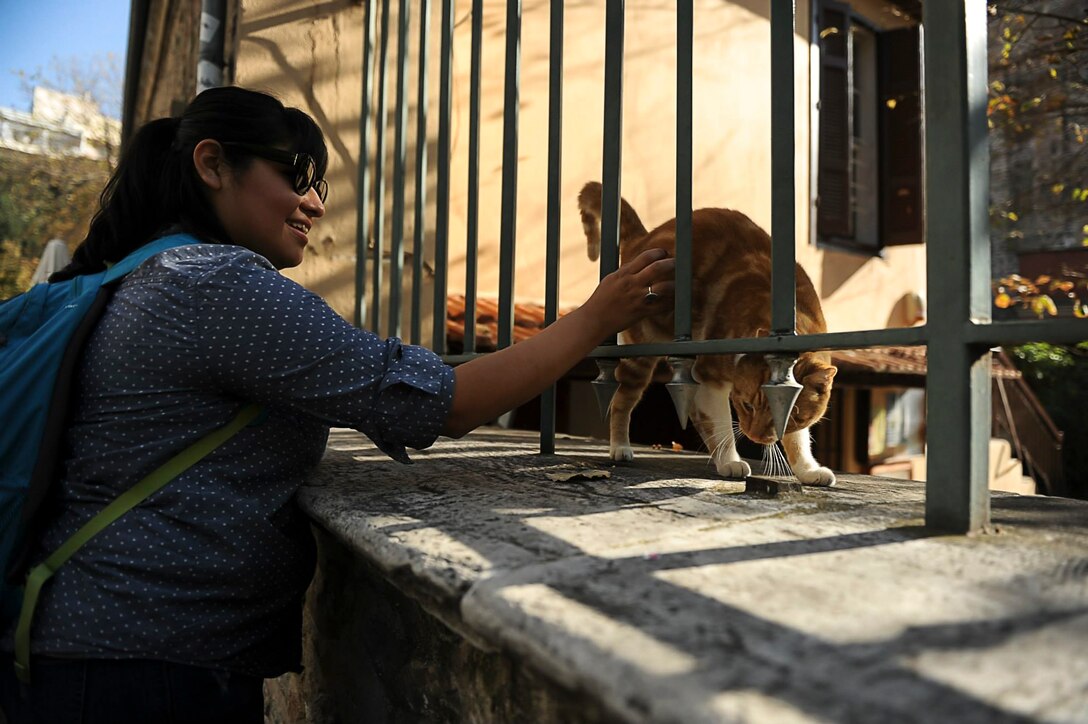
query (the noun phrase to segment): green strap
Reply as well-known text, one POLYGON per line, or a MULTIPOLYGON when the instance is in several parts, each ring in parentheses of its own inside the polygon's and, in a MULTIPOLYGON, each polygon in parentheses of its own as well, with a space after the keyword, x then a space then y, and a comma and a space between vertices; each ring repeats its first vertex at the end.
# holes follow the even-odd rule
POLYGON ((115 499, 74 534, 44 561, 29 572, 25 588, 23 603, 15 635, 15 668, 18 679, 29 683, 30 630, 35 607, 42 587, 55 572, 95 535, 223 444, 255 419, 263 409, 258 403, 245 406, 231 422, 209 434, 175 456, 115 499))

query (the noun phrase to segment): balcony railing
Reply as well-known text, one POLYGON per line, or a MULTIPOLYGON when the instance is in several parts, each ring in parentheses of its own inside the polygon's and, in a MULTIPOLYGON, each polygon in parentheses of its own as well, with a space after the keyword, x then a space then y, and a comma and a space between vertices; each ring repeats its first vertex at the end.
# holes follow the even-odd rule
MULTIPOLYGON (((926 526, 963 534, 985 528, 989 523, 988 456, 991 414, 991 347, 1027 341, 1074 342, 1088 337, 1088 325, 1079 319, 991 323, 988 198, 986 1, 928 2, 923 4, 924 51, 927 295, 932 312, 925 327, 795 335, 795 113, 792 89, 795 82, 794 37, 797 25, 793 0, 770 0, 772 111, 772 332, 769 337, 694 341, 691 334, 692 94, 693 0, 677 2, 676 285, 675 342, 618 346, 612 338, 591 354, 599 359, 649 355, 683 357, 712 353, 785 353, 891 345, 927 345, 928 351, 926 526)), ((360 163, 356 324, 381 328, 386 199, 390 0, 368 2, 365 34, 361 136, 363 149, 374 147, 373 163, 360 163), (368 282, 366 260, 373 260, 368 282)), ((512 344, 520 71, 522 0, 507 0, 506 19, 498 348, 512 344)), ((618 265, 625 0, 606 0, 601 277, 618 265)), ((429 18, 431 0, 398 0, 395 84, 388 332, 401 334, 404 240, 410 8, 429 18)), ((440 12, 434 320, 431 348, 444 353, 450 210, 451 85, 455 0, 442 0, 440 12)), ((550 23, 546 289, 546 324, 557 319, 564 2, 551 0, 550 23)), ((478 222, 482 0, 471 0, 471 16, 465 352, 445 359, 454 364, 474 357, 478 222)), ((428 22, 419 22, 416 148, 415 250, 421 250, 426 187, 428 22)), ((423 253, 413 253, 411 341, 419 344, 423 253)), ((542 399, 541 451, 554 451, 555 390, 542 399)))

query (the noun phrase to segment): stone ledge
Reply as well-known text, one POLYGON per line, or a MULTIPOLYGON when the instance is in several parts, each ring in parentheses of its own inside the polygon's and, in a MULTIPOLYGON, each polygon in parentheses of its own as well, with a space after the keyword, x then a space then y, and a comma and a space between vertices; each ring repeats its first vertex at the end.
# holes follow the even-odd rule
POLYGON ((333 431, 325 461, 299 498, 316 523, 408 597, 478 648, 515 658, 563 690, 586 693, 617 720, 666 722, 757 721, 1078 721, 1088 716, 1088 503, 1060 499, 998 495, 993 500, 994 533, 975 537, 933 536, 924 531, 922 483, 845 475, 837 487, 773 498, 743 493, 744 482, 719 479, 701 455, 643 449, 633 465, 611 466, 601 442, 560 438, 557 456, 538 456, 535 435, 504 431, 479 431, 459 441, 442 440, 406 467, 389 460, 357 432, 333 431))

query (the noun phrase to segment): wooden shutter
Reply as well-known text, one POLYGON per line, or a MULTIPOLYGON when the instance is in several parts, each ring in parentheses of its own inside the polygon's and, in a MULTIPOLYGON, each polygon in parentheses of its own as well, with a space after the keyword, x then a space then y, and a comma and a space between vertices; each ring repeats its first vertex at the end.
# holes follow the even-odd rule
POLYGON ((851 239, 854 235, 854 204, 852 182, 853 102, 850 42, 850 7, 840 3, 827 1, 820 4, 817 24, 820 54, 819 138, 817 184, 817 233, 823 239, 851 239))
POLYGON ((923 192, 923 136, 922 132, 920 34, 917 27, 883 33, 880 38, 880 114, 881 234, 884 245, 924 243, 923 192))

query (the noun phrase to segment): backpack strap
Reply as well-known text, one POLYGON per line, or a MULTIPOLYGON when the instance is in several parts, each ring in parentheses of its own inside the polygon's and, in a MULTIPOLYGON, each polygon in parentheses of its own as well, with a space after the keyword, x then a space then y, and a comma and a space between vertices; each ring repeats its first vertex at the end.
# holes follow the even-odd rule
POLYGON ((175 456, 116 498, 75 533, 43 562, 32 569, 28 575, 22 608, 15 634, 15 668, 17 677, 25 683, 29 682, 30 632, 35 607, 42 587, 56 571, 95 535, 223 444, 256 419, 264 408, 258 404, 247 404, 232 421, 212 432, 175 456))
POLYGON ((119 261, 109 267, 100 284, 107 285, 120 279, 132 271, 138 266, 151 257, 168 249, 184 245, 201 243, 198 239, 188 234, 172 234, 152 241, 138 248, 119 261))
POLYGON ((64 430, 68 422, 68 412, 75 384, 76 373, 86 342, 112 297, 116 285, 99 288, 94 300, 67 345, 58 370, 49 405, 41 443, 27 489, 27 495, 21 510, 22 542, 16 549, 4 576, 14 585, 19 585, 25 578, 27 567, 34 552, 34 546, 52 511, 46 503, 63 456, 61 451, 64 430))
MULTIPOLYGON (((121 280, 144 261, 167 249, 201 242, 189 234, 170 234, 143 245, 113 265, 104 273, 77 277, 71 281, 86 293, 94 293, 95 297, 66 346, 51 394, 39 449, 27 488, 27 495, 20 514, 22 530, 21 541, 8 561, 7 569, 0 572, 13 585, 19 585, 24 579, 40 533, 55 511, 47 504, 62 456, 60 452, 78 368, 86 343, 105 310, 121 280)), ((22 295, 28 299, 33 295, 22 295)))

